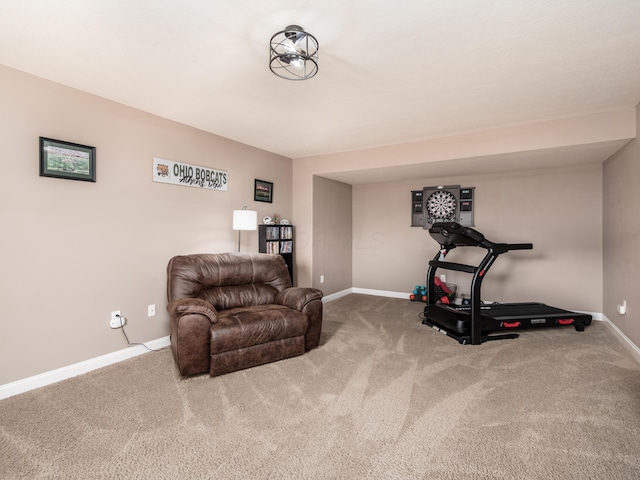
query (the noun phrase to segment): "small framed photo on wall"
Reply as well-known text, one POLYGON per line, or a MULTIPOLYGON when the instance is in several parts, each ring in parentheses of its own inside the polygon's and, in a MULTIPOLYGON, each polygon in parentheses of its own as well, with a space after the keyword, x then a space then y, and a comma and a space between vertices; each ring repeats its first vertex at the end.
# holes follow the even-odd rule
POLYGON ((258 201, 263 202, 272 203, 273 199, 273 183, 261 180, 255 179, 254 186, 254 201, 258 201))
POLYGON ((40 150, 40 176, 95 182, 96 180, 96 148, 88 146, 42 137, 39 140, 40 150))

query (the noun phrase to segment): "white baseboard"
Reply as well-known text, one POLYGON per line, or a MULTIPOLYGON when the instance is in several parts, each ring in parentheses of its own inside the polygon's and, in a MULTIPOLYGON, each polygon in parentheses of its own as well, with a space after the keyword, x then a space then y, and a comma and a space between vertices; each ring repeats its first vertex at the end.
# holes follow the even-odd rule
POLYGON ((369 295, 389 297, 394 298, 409 299, 410 294, 406 292, 398 292, 377 290, 371 289, 357 288, 353 288, 352 293, 369 295))
MULTIPOLYGON (((136 345, 124 349, 94 358, 30 377, 0 386, 0 400, 6 398, 54 383, 86 373, 148 352, 148 350, 141 345, 136 345)), ((170 345, 170 340, 168 336, 145 343, 150 349, 159 349, 170 345)))
POLYGON ((372 289, 356 288, 349 288, 323 297, 323 303, 330 302, 347 295, 352 294, 361 294, 377 296, 397 298, 405 299, 409 299, 409 294, 404 292, 399 292, 376 290, 372 289))
MULTIPOLYGON (((640 363, 640 348, 623 333, 615 324, 604 315, 600 313, 600 317, 598 320, 602 321, 608 325, 625 345, 629 348, 632 354, 638 363, 640 363)), ((594 319, 596 318, 594 315, 594 319)))
POLYGON ((327 303, 338 299, 347 295, 351 294, 353 289, 349 288, 342 291, 338 292, 325 296, 323 296, 322 301, 323 303, 327 303))

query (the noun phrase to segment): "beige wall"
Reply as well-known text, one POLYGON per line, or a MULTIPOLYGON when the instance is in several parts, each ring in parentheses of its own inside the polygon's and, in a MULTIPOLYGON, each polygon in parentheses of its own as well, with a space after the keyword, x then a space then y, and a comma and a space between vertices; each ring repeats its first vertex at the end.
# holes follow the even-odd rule
MULTIPOLYGON (((314 240, 312 215, 314 189, 313 175, 322 176, 342 181, 353 171, 387 172, 400 170, 411 173, 418 167, 423 171, 425 166, 436 171, 442 171, 441 165, 456 165, 461 173, 473 171, 478 174, 487 172, 485 166, 490 165, 492 170, 498 172, 510 170, 510 164, 504 162, 504 158, 515 158, 512 170, 522 168, 521 159, 526 158, 528 162, 542 161, 545 169, 554 164, 550 159, 559 151, 569 151, 580 152, 584 145, 618 145, 634 137, 636 130, 635 112, 632 108, 615 111, 509 127, 369 149, 296 159, 293 163, 293 212, 298 224, 297 232, 309 241, 303 243, 299 242, 296 257, 299 285, 304 286, 312 285, 315 277, 313 260, 314 240), (498 157, 504 169, 497 169, 495 161, 498 157)), ((374 218, 375 226, 369 226, 365 232, 354 232, 354 250, 365 248, 375 248, 379 242, 374 235, 383 218, 372 209, 366 213, 374 218)), ((390 199, 402 209, 392 215, 408 215, 408 201, 397 197, 390 199)), ((572 165, 580 165, 589 162, 581 161, 579 154, 573 161, 572 165)), ((348 261, 348 257, 340 258, 336 256, 333 261, 337 263, 348 261)), ((412 184, 406 189, 405 193, 417 186, 412 184)), ((419 189, 427 181, 417 184, 419 189)), ((358 266, 354 264, 354 275, 358 266)), ((437 184, 444 182, 438 179, 437 184)))
MULTIPOLYGON (((313 251, 314 246, 313 237, 313 199, 314 193, 313 176, 313 165, 304 161, 297 162, 293 161, 293 177, 292 194, 294 201, 292 206, 293 216, 296 220, 295 276, 297 285, 303 287, 313 286, 313 251)), ((341 259, 336 257, 337 262, 348 258, 341 259)))
POLYGON ((313 259, 313 286, 322 290, 326 296, 352 287, 352 246, 353 242, 352 233, 352 186, 344 183, 313 176, 313 236, 314 240, 313 259), (325 280, 321 284, 321 275, 325 280))
MULTIPOLYGON (((640 298, 637 293, 640 282, 640 145, 637 137, 605 163, 603 171, 604 213, 604 314, 620 328, 635 345, 640 345, 640 298), (624 299, 627 303, 627 314, 621 315, 616 308, 624 299)), ((638 133, 640 136, 640 106, 636 108, 638 133)))
MULTIPOLYGON (((594 312, 602 312, 602 210, 601 165, 463 177, 452 177, 370 185, 353 186, 353 286, 357 287, 408 293, 418 284, 424 285, 428 262, 437 252, 438 246, 423 228, 410 227, 411 190, 439 184, 475 187, 475 228, 494 242, 520 243, 533 242, 534 250, 508 253, 498 259, 483 282, 483 299, 503 302, 516 301, 538 301, 559 307, 594 312)), ((478 248, 460 248, 451 253, 447 260, 477 264, 486 251, 478 248)), ((450 281, 459 285, 462 292, 469 292, 471 276, 457 272, 442 271, 450 281)))
MULTIPOLYGON (((410 190, 433 184, 452 183, 476 187, 476 228, 499 241, 533 241, 534 251, 508 254, 491 270, 491 280, 484 283, 485 298, 496 300, 540 300, 563 307, 605 312, 638 344, 640 335, 632 320, 636 305, 631 295, 637 282, 638 143, 634 141, 604 166, 591 166, 490 175, 461 176, 353 186, 321 177, 341 172, 497 155, 629 138, 627 110, 353 152, 291 160, 0 66, 0 130, 4 156, 4 173, 0 180, 0 221, 2 225, 3 301, 0 385, 124 348, 121 332, 108 328, 109 311, 120 309, 129 320, 127 331, 133 341, 147 341, 168 335, 165 288, 165 266, 170 257, 179 253, 228 251, 236 249, 237 233, 231 230, 231 211, 245 205, 257 210, 259 218, 277 213, 296 225, 296 275, 298 286, 318 286, 328 294, 351 286, 407 292, 421 282, 435 244, 422 229, 410 227, 410 190), (97 146, 97 184, 38 177, 38 136, 97 146), (229 171, 228 193, 153 183, 151 168, 153 156, 229 171), (253 203, 253 178, 274 181, 274 204, 253 203), (623 294, 631 310, 625 318, 615 317, 615 306, 623 294), (155 302, 158 316, 147 319, 146 306, 155 302), (604 249, 605 301, 602 297, 602 254, 604 249), (339 239, 325 233, 334 225, 339 239), (319 275, 325 275, 326 283, 319 285, 319 275), (605 224, 603 248, 603 203, 605 224)), ((243 251, 257 251, 257 233, 243 233, 243 251)))
MULTIPOLYGON (((127 332, 132 341, 143 342, 169 335, 166 311, 166 264, 171 256, 182 253, 235 251, 238 234, 231 229, 232 210, 245 206, 258 211, 258 218, 276 213, 295 222, 291 208, 292 160, 241 144, 0 66, 0 128, 3 174, 0 178, 0 223, 2 227, 2 300, 0 362, 0 385, 127 347, 121 333, 108 327, 110 311, 120 309, 129 322, 127 332), (97 183, 38 177, 38 141, 39 135, 97 147, 97 183), (229 191, 221 192, 152 182, 152 160, 153 156, 229 171, 229 191), (274 182, 274 204, 253 202, 254 177, 274 182), (147 304, 156 304, 157 316, 147 318, 147 304)), ((244 232, 242 251, 257 251, 257 232, 244 232)))

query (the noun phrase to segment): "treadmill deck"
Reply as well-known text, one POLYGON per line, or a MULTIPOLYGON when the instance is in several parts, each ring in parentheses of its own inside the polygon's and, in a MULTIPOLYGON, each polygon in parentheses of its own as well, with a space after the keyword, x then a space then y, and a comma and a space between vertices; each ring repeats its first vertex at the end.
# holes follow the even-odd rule
MULTIPOLYGON (((502 330, 570 325, 574 325, 576 330, 583 331, 584 327, 590 325, 592 319, 591 315, 569 311, 535 302, 521 303, 481 304, 481 316, 482 332, 487 333, 502 330)), ((460 335, 471 334, 471 305, 436 304, 425 306, 425 318, 436 324, 460 335)))

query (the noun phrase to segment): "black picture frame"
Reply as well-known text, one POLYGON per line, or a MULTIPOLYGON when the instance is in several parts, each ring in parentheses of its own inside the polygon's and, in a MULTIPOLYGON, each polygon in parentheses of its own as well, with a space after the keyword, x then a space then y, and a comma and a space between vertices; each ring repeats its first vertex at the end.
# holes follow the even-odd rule
POLYGON ((96 182, 96 148, 91 146, 84 145, 43 137, 39 137, 40 163, 40 176, 92 182, 96 182))
POLYGON ((273 199, 273 183, 263 180, 255 179, 254 186, 254 201, 266 202, 267 203, 272 203, 273 199))

